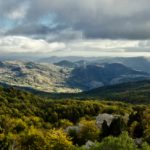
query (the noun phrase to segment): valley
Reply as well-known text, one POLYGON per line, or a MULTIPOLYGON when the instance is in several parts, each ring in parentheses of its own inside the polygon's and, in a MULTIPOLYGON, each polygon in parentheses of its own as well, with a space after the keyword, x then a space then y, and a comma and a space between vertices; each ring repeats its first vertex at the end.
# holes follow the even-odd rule
POLYGON ((150 79, 150 75, 148 71, 147 72, 129 67, 121 63, 114 62, 110 63, 87 62, 83 60, 78 61, 74 62, 64 60, 53 64, 32 62, 28 61, 0 61, 0 83, 5 84, 29 88, 32 88, 36 90, 54 93, 75 93, 89 90, 100 87, 118 84, 126 82, 132 82, 150 79))

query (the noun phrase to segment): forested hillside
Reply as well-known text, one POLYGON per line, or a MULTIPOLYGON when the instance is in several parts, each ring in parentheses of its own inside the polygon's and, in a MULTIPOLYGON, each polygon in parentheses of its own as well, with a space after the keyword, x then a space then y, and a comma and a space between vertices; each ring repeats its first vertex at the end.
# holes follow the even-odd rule
POLYGON ((119 102, 96 101, 84 100, 86 101, 72 100, 55 100, 42 98, 34 95, 30 93, 17 90, 13 88, 0 88, 0 149, 9 150, 9 149, 18 150, 64 150, 71 150, 80 149, 84 150, 88 149, 92 150, 107 149, 112 147, 112 150, 127 150, 125 149, 134 150, 139 149, 146 150, 150 149, 148 143, 150 143, 150 130, 149 132, 150 124, 150 105, 137 105, 127 104, 119 102))
POLYGON ((130 82, 124 83, 108 86, 97 88, 91 90, 78 93, 55 93, 48 93, 39 91, 35 91, 31 90, 31 92, 37 94, 41 96, 48 97, 54 99, 63 99, 61 100, 69 99, 88 100, 94 100, 115 101, 119 101, 134 104, 150 104, 150 80, 143 80, 145 81, 130 82))
POLYGON ((144 80, 146 81, 131 82, 109 86, 101 88, 97 88, 90 91, 84 92, 83 95, 88 98, 88 97, 92 98, 98 98, 110 100, 114 100, 126 102, 135 103, 150 103, 150 80, 144 80))

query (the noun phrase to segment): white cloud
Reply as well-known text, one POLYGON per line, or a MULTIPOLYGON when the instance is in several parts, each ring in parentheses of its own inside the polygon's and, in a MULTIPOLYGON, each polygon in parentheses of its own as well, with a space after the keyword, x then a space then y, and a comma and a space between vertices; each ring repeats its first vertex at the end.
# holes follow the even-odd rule
POLYGON ((102 40, 85 40, 73 41, 67 44, 66 45, 66 49, 58 51, 54 51, 50 54, 52 55, 63 56, 111 56, 119 56, 123 57, 136 56, 150 56, 150 45, 146 44, 149 43, 150 43, 150 41, 148 40, 141 41, 139 40, 106 40, 100 39, 102 40), (147 46, 141 46, 141 44, 144 45, 144 44, 147 46))
POLYGON ((78 41, 78 45, 77 43, 76 45, 77 41, 70 43, 71 48, 72 46, 78 48, 83 48, 85 49, 86 47, 87 51, 89 49, 95 49, 108 50, 113 49, 111 50, 116 49, 126 49, 130 47, 134 47, 135 48, 139 46, 139 42, 141 41, 137 40, 108 40, 110 39, 106 40, 100 39, 102 40, 82 40, 78 41))
POLYGON ((29 53, 38 53, 57 56, 124 56, 122 57, 131 56, 150 56, 150 40, 142 40, 144 41, 138 40, 103 40, 105 39, 97 40, 78 40, 74 41, 58 42, 47 42, 46 40, 40 39, 35 39, 27 37, 19 36, 2 36, 4 37, 0 37, 0 53, 6 53, 15 52, 20 53, 24 52, 29 53))
POLYGON ((0 40, 0 52, 17 52, 21 53, 22 52, 37 53, 35 52, 40 53, 47 53, 57 50, 63 49, 65 48, 65 44, 64 43, 52 42, 54 43, 49 43, 44 40, 40 39, 34 39, 26 37, 18 36, 8 36, 4 37, 1 37, 0 40))

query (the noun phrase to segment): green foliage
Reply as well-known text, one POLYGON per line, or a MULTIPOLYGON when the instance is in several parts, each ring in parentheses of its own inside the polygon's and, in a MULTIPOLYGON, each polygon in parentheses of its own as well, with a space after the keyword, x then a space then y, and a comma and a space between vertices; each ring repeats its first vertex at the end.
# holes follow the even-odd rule
POLYGON ((100 132, 99 128, 96 125, 95 121, 93 120, 86 120, 84 119, 80 121, 77 128, 79 129, 74 128, 76 129, 70 129, 68 135, 69 133, 70 138, 71 136, 74 143, 80 145, 84 145, 88 140, 89 142, 89 140, 94 142, 95 141, 98 139, 100 132))
POLYGON ((129 117, 128 123, 129 129, 129 133, 130 133, 132 137, 137 138, 141 138, 143 135, 144 130, 143 119, 144 116, 143 113, 144 110, 140 110, 142 109, 139 107, 137 107, 136 110, 136 112, 131 113, 129 117))
POLYGON ((62 119, 58 121, 58 127, 60 127, 64 129, 65 129, 70 126, 73 126, 73 123, 70 121, 66 119, 62 119))
POLYGON ((58 130, 52 129, 54 130, 49 131, 47 135, 46 136, 46 137, 49 147, 50 150, 72 150, 74 149, 74 145, 73 147, 71 140, 64 131, 60 129, 58 130))
POLYGON ((120 135, 124 130, 125 132, 126 125, 124 121, 121 117, 117 117, 119 118, 114 118, 111 123, 109 129, 111 135, 116 136, 120 135))
POLYGON ((89 140, 94 142, 95 141, 97 140, 100 133, 100 131, 96 125, 95 120, 89 120, 91 121, 85 120, 81 120, 79 123, 81 127, 79 134, 80 140, 83 141, 83 144, 89 140))
POLYGON ((59 129, 55 130, 57 129, 52 129, 46 132, 43 132, 38 129, 36 129, 32 127, 32 128, 27 131, 21 138, 21 145, 23 150, 33 149, 34 150, 48 150, 46 149, 53 150, 68 150, 72 150, 74 147, 69 137, 68 138, 66 134, 63 130, 59 129))
POLYGON ((104 121, 102 125, 102 129, 101 138, 108 136, 110 134, 109 131, 109 126, 108 126, 106 121, 104 119, 104 121))
POLYGON ((142 145, 141 149, 144 150, 150 150, 150 145, 148 145, 145 141, 142 145))
POLYGON ((100 143, 96 144, 96 146, 94 146, 89 150, 136 150, 137 148, 132 138, 130 138, 126 132, 124 133, 118 137, 114 137, 110 136, 106 138, 104 138, 104 140, 100 143))
POLYGON ((109 147, 118 149, 119 150, 119 146, 122 146, 124 150, 125 144, 129 146, 129 150, 135 147, 131 138, 139 138, 139 137, 143 139, 143 143, 139 144, 140 148, 144 150, 148 150, 150 142, 150 105, 135 105, 127 104, 119 102, 97 101, 93 101, 87 100, 83 101, 79 100, 55 100, 43 98, 34 95, 30 93, 17 90, 13 88, 4 89, 0 87, 0 149, 5 150, 13 149, 16 150, 61 150, 65 150, 84 149, 85 146, 81 147, 78 146, 83 145, 89 140, 95 143, 95 142, 100 141, 93 149, 97 150, 98 149, 102 148, 102 150, 109 150, 109 147), (112 121, 109 127, 106 121, 104 121, 101 128, 98 128, 95 122, 95 117, 101 113, 108 113, 119 117, 112 120, 112 121), (69 130, 67 133, 67 128, 71 126, 77 126, 80 130, 69 130), (121 134, 124 130, 129 131, 130 138, 126 133, 121 134), (127 119, 128 120, 127 127, 126 125, 127 119))
MULTIPOLYGON (((95 89, 94 89, 90 91, 84 92, 80 94, 75 94, 72 96, 75 100, 75 98, 86 99, 94 99, 99 100, 104 99, 102 100, 119 101, 126 102, 134 104, 150 104, 149 97, 150 99, 150 80, 146 80, 144 81, 130 82, 114 85, 110 86, 102 87, 95 89)), ((65 98, 68 96, 64 96, 65 98)), ((63 95, 62 96, 63 98, 63 95)))
POLYGON ((23 150, 29 150, 29 149, 33 150, 37 149, 35 150, 45 150, 48 146, 46 142, 45 136, 44 135, 42 131, 38 130, 33 127, 30 128, 30 129, 26 131, 22 136, 21 134, 21 146, 23 150))
POLYGON ((124 118, 118 117, 116 118, 114 118, 111 123, 110 126, 108 126, 106 121, 104 120, 103 124, 102 125, 102 132, 100 136, 100 139, 106 137, 110 135, 115 136, 119 136, 122 132, 126 130, 126 124, 124 120, 122 119, 124 118))
POLYGON ((149 128, 145 130, 144 135, 145 140, 150 144, 150 128, 149 128))

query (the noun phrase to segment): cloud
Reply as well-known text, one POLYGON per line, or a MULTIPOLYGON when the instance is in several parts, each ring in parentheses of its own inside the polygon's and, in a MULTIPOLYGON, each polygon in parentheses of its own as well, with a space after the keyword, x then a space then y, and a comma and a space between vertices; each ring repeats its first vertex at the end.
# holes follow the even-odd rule
POLYGON ((28 8, 27 5, 22 5, 17 8, 13 10, 7 14, 7 17, 12 20, 16 20, 23 19, 25 16, 28 8))
POLYGON ((1 37, 0 40, 0 51, 1 53, 14 52, 22 53, 23 52, 28 53, 26 52, 33 53, 50 53, 50 52, 58 50, 63 49, 65 48, 65 44, 64 43, 52 42, 54 43, 49 43, 44 40, 40 39, 33 39, 25 37, 17 36, 9 36, 5 37, 1 37))
POLYGON ((80 31, 76 31, 71 28, 65 28, 62 26, 50 28, 50 27, 43 25, 31 24, 33 25, 29 24, 28 24, 24 26, 22 25, 21 25, 6 32, 5 33, 4 35, 20 35, 27 36, 38 39, 42 39, 41 38, 50 42, 57 41, 67 41, 81 39, 83 38, 83 33, 80 31))
POLYGON ((150 10, 149 8, 150 4, 149 0, 76 0, 13 0, 0 0, 0 20, 1 18, 0 27, 0 52, 4 51, 13 52, 41 52, 64 55, 69 53, 72 54, 80 54, 82 53, 86 55, 86 52, 92 55, 114 53, 114 54, 118 53, 123 54, 127 52, 140 53, 138 54, 150 52, 150 10))
POLYGON ((48 56, 99 56, 124 56, 122 57, 131 56, 150 56, 150 40, 141 41, 139 40, 108 40, 104 39, 94 40, 75 40, 68 42, 47 42, 47 40, 41 39, 35 39, 27 37, 19 36, 1 36, 0 39, 0 53, 33 53, 37 54, 38 53, 45 54, 48 56))
POLYGON ((10 0, 6 1, 0 0, 0 17, 2 17, 7 18, 7 17, 11 19, 22 18, 21 16, 25 16, 25 14, 27 11, 28 5, 29 3, 28 2, 30 1, 26 0, 28 1, 22 0, 23 1, 17 0, 10 0))
MULTIPOLYGON (((31 0, 33 1, 25 0, 22 1, 16 0, 1 1, 1 5, 2 10, 0 12, 3 14, 7 14, 7 16, 12 16, 12 18, 21 18, 23 15, 22 22, 24 28, 28 23, 33 28, 37 29, 37 35, 39 30, 38 31, 39 25, 47 24, 48 30, 58 30, 58 31, 70 28, 74 31, 80 31, 85 38, 94 39, 100 39, 98 38, 107 39, 150 39, 150 8, 149 10, 150 0, 128 0, 124 1, 118 0, 75 0, 77 1, 71 0, 50 0, 52 1, 46 0, 31 0), (28 6, 28 9, 24 9, 19 17, 19 10, 24 6, 28 6), (42 21, 45 17, 46 22, 42 21), (9 10, 8 12, 5 10, 9 10)), ((23 33, 23 32, 17 30, 23 30, 18 27, 18 29, 14 30, 14 34, 23 33)), ((47 34, 47 27, 42 29, 43 35, 46 31, 47 34)), ((30 32, 30 28, 26 28, 25 34, 26 33, 30 32)))
POLYGON ((99 40, 83 40, 73 41, 66 44, 66 47, 67 48, 56 51, 54 51, 50 54, 52 55, 63 56, 85 56, 119 56, 123 57, 132 56, 150 56, 150 45, 141 46, 141 44, 150 43, 150 40, 143 41, 137 40, 109 40, 101 39, 99 40))

